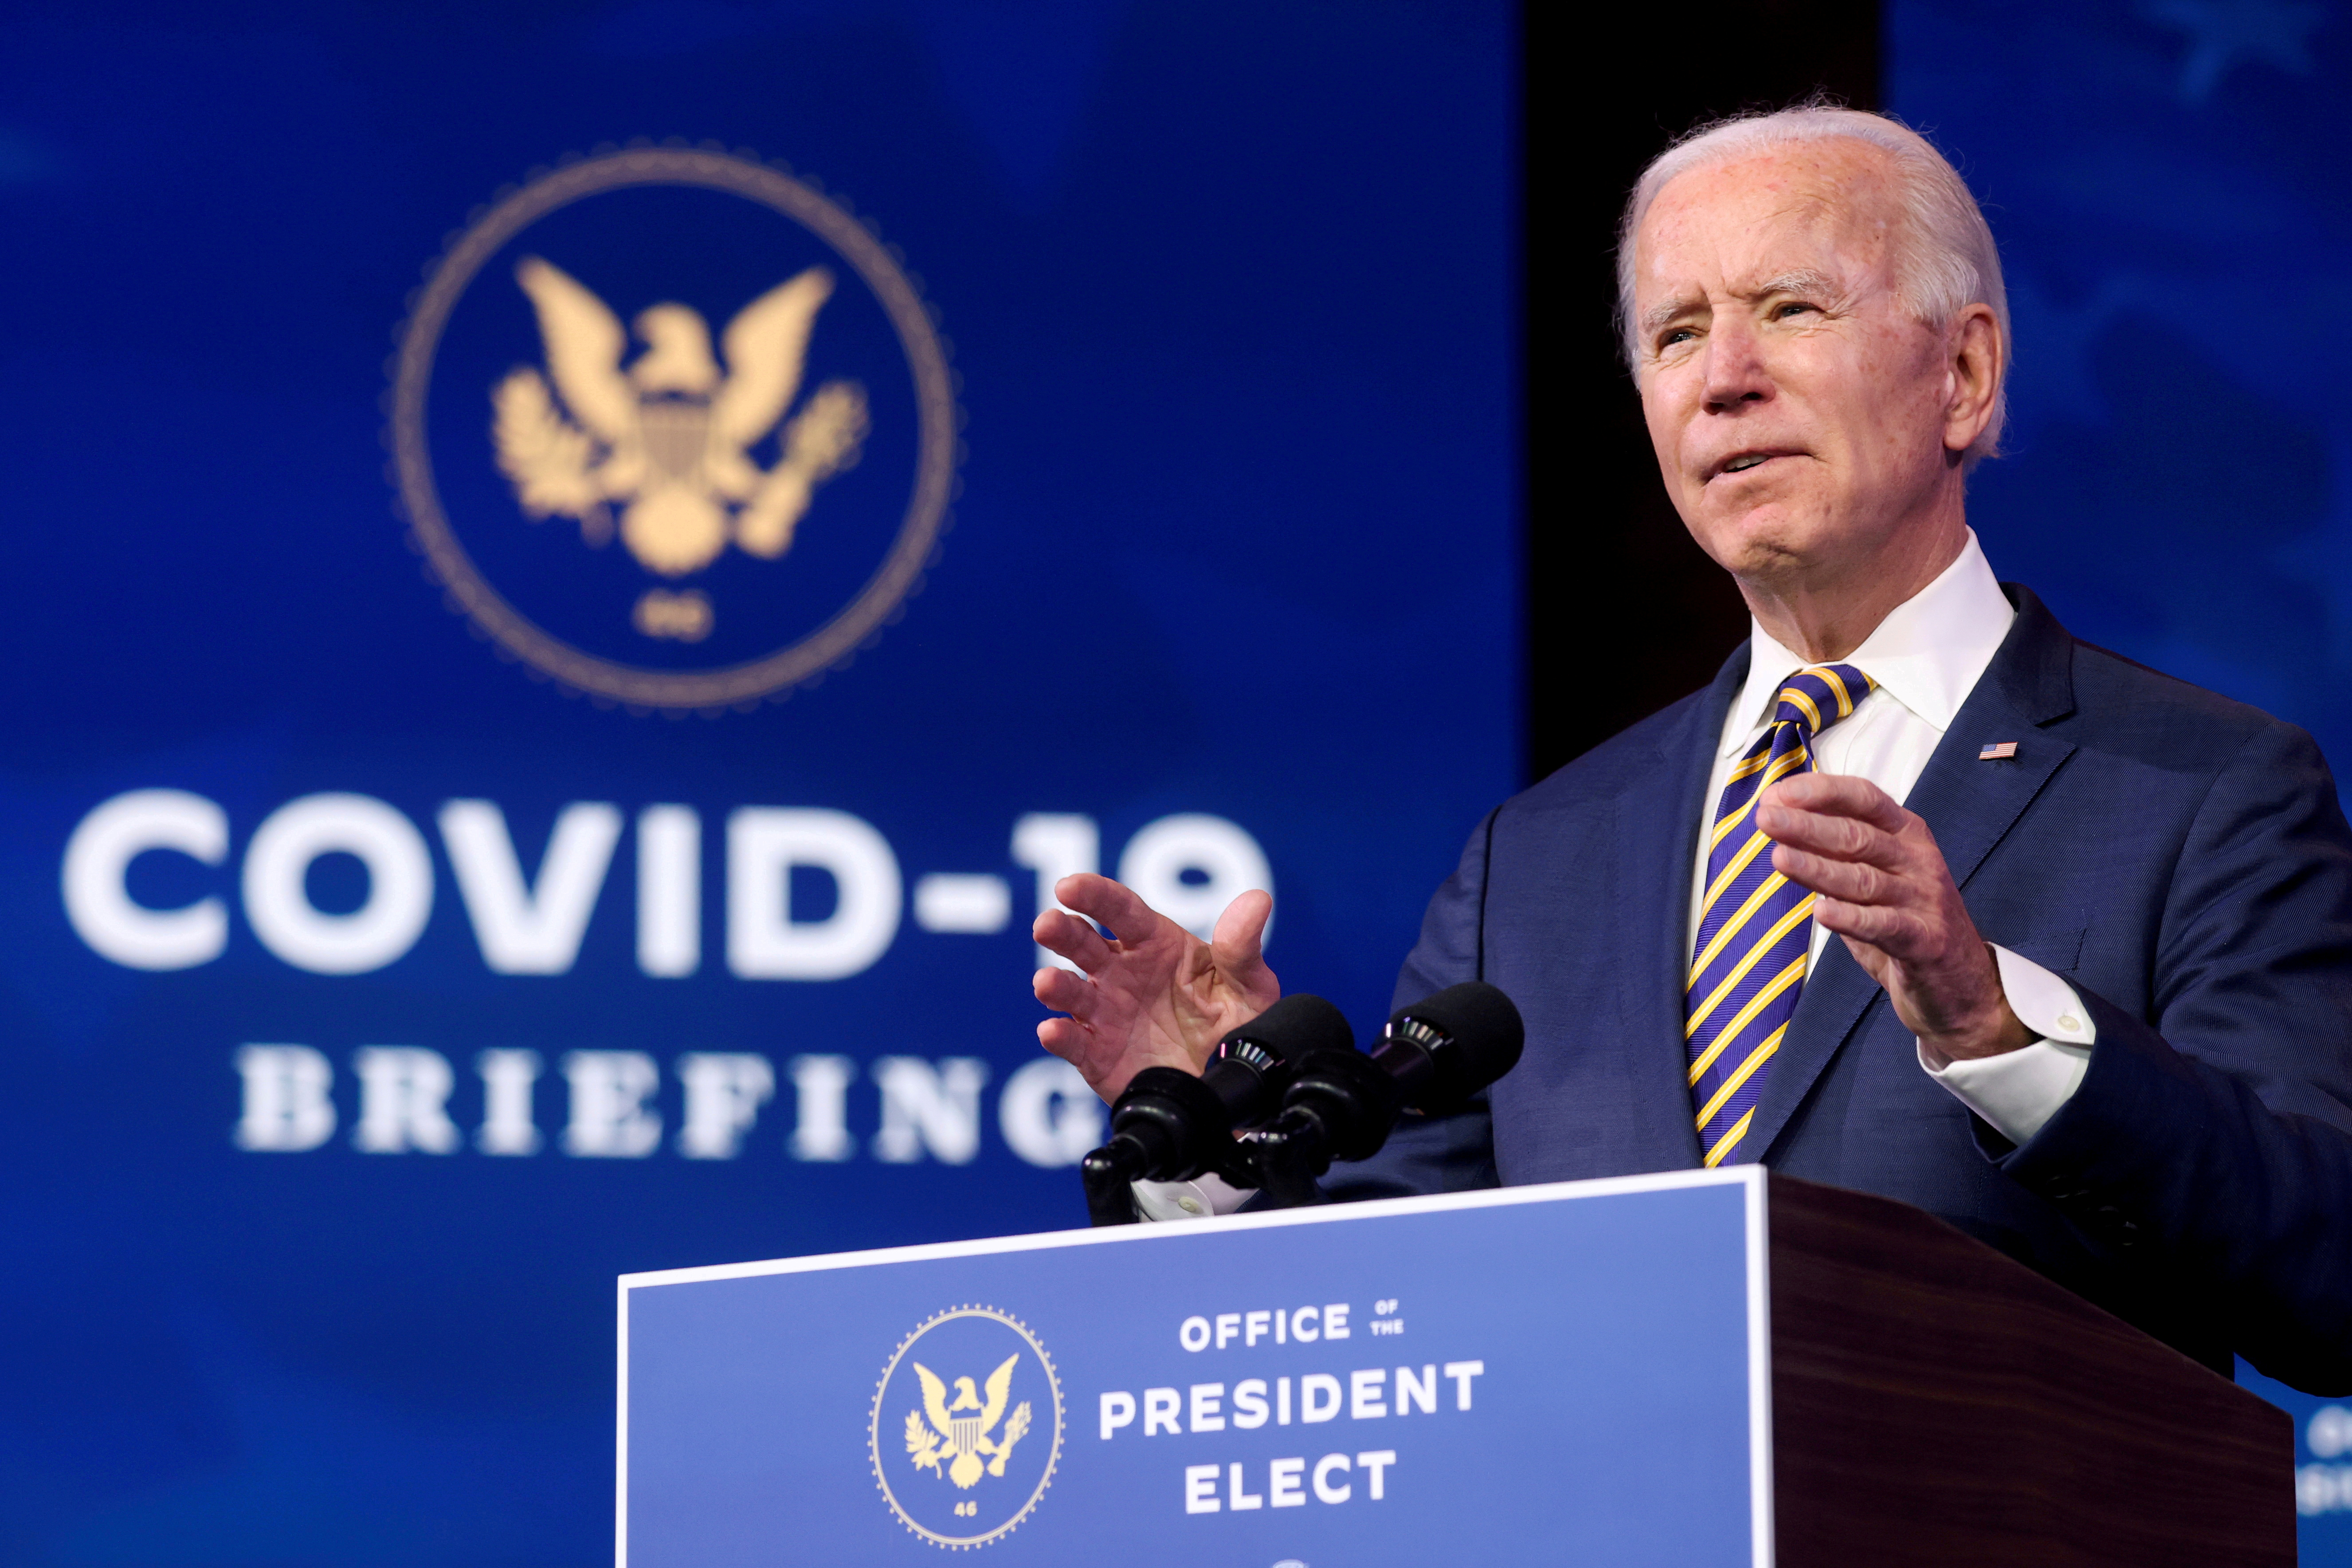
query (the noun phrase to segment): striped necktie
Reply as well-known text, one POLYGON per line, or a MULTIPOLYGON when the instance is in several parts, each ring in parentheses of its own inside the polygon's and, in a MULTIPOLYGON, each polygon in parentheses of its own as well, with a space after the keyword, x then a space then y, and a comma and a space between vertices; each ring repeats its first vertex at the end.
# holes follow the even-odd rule
POLYGON ((1721 797, 1708 842, 1707 878, 1685 997, 1688 1079, 1706 1165, 1716 1166, 1731 1155, 1748 1133, 1769 1068, 1798 1004, 1810 953, 1815 896, 1771 869, 1771 841, 1753 826, 1753 804, 1765 786, 1811 769, 1811 739, 1851 713, 1875 684, 1850 665, 1817 665, 1797 671, 1780 688, 1772 723, 1731 772, 1721 797))

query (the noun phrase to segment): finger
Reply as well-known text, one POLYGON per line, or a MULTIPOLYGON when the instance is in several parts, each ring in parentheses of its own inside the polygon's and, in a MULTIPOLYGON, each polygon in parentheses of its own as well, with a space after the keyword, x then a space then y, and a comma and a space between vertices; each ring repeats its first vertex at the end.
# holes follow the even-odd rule
POLYGON ((1906 911, 1882 905, 1864 905, 1826 897, 1817 900, 1813 912, 1816 922, 1837 935, 1870 945, 1900 960, 1916 946, 1922 925, 1906 911))
POLYGON ((1107 942, 1090 923, 1058 909, 1042 911, 1033 925, 1033 938, 1040 945, 1075 963, 1090 974, 1101 971, 1114 957, 1107 942))
POLYGON ((1857 819, 1893 834, 1900 831, 1907 813, 1891 795, 1865 779, 1857 776, 1805 773, 1783 779, 1766 790, 1759 802, 1759 808, 1775 805, 1795 809, 1857 819))
POLYGON ((1777 805, 1759 806, 1755 826, 1775 843, 1837 859, 1864 862, 1892 870, 1902 869, 1904 855, 1898 837, 1849 816, 1820 814, 1777 805))
POLYGON ((1062 904, 1106 927, 1122 942, 1132 946, 1157 932, 1163 918, 1135 892, 1118 882, 1095 873, 1076 873, 1058 881, 1055 895, 1062 904))
POLYGON ((1037 1000, 1046 1007, 1066 1014, 1082 1022, 1090 1020, 1102 1004, 1101 993, 1092 983, 1066 970, 1054 967, 1038 969, 1033 980, 1033 991, 1037 1000))
POLYGON ((1079 1066, 1089 1039, 1084 1026, 1066 1017, 1054 1017, 1037 1026, 1038 1039, 1045 1051, 1079 1066))
POLYGON ((1262 950, 1263 935, 1274 908, 1271 894, 1262 889, 1253 889, 1238 895, 1221 914, 1213 931, 1212 954, 1220 971, 1239 980, 1264 967, 1262 950))
POLYGON ((1773 849, 1771 867, 1790 881, 1822 896, 1853 904, 1878 907, 1908 907, 1919 901, 1919 891, 1904 879, 1875 866, 1824 857, 1783 845, 1773 849))

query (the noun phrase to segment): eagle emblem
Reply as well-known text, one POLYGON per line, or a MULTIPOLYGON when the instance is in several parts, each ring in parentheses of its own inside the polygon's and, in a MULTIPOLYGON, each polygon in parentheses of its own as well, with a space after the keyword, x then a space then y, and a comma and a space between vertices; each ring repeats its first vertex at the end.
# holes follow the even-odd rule
POLYGON ((916 1467, 943 1473, 960 1489, 970 1489, 984 1472, 1002 1479, 1014 1447, 1030 1429, 1032 1406, 1025 1401, 1013 1407, 1008 1419, 1003 1414, 1018 1355, 1016 1352, 987 1376, 985 1404, 969 1375, 954 1379, 955 1397, 950 1404, 945 1382, 919 1362, 914 1363, 923 1394, 923 1409, 908 1413, 905 1429, 906 1448, 916 1467), (1004 1422, 1002 1436, 991 1438, 1001 1417, 1004 1422), (982 1456, 991 1456, 984 1468, 982 1456))
MULTIPOLYGON (((785 554, 818 487, 856 462, 868 428, 867 395, 856 382, 835 380, 817 387, 790 421, 816 317, 835 286, 830 270, 814 266, 761 294, 733 317, 719 338, 723 374, 703 316, 681 303, 655 303, 632 323, 643 351, 625 365, 629 340, 618 317, 591 290, 545 259, 528 256, 517 266, 517 281, 536 310, 547 371, 522 365, 503 377, 492 394, 496 458, 529 519, 570 516, 593 548, 617 536, 645 569, 672 580, 701 571, 732 544, 756 557, 774 559, 785 554), (775 461, 762 468, 751 454, 781 425, 775 461)), ((694 634, 668 628, 676 616, 665 594, 662 616, 638 612, 639 628, 656 636, 694 634)))

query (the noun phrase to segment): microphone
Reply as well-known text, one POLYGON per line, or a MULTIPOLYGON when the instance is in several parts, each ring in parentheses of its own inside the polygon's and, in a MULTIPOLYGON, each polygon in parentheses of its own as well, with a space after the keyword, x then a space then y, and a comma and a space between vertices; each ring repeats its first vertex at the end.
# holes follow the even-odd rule
POLYGON ((1524 1047, 1524 1025, 1517 1007, 1501 990, 1480 981, 1447 988, 1393 1015, 1371 1054, 1321 1048, 1298 1064, 1274 1123, 1244 1140, 1263 1189, 1280 1207, 1316 1203, 1316 1183, 1335 1160, 1359 1161, 1380 1150, 1404 1110, 1444 1115, 1516 1066, 1524 1047))
POLYGON ((1255 1018, 1228 1032, 1199 1077, 1169 1066, 1148 1068, 1134 1076, 1112 1109, 1110 1140, 1082 1161, 1081 1169, 1092 1225, 1135 1223, 1130 1182, 1189 1180, 1212 1169, 1244 1170, 1232 1136, 1237 1129, 1257 1125, 1279 1108, 1298 1064, 1310 1057, 1355 1055, 1352 1032, 1338 1008, 1320 996, 1300 994, 1282 998, 1255 1018))

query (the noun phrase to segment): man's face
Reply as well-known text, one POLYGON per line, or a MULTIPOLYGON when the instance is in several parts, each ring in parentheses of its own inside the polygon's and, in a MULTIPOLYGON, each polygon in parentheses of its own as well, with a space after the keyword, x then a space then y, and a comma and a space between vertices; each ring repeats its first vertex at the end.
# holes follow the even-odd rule
POLYGON ((1864 142, 1835 139, 1685 171, 1660 191, 1635 237, 1636 371, 1650 433, 1670 495, 1695 538, 1717 562, 1741 578, 1765 583, 1864 569, 1906 526, 1927 524, 1937 500, 1958 482, 1946 453, 1947 412, 1955 386, 1942 334, 1914 320, 1895 293, 1890 234, 1897 220, 1885 154, 1864 142))

